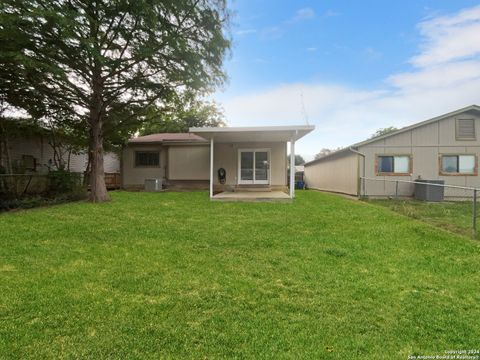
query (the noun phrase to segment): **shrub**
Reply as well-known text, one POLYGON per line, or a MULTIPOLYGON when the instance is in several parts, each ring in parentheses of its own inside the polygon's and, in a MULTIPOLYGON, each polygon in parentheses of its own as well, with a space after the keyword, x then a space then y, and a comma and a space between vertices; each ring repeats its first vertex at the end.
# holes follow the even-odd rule
POLYGON ((56 196, 62 194, 69 194, 83 192, 86 190, 82 186, 81 174, 77 173, 73 173, 65 170, 57 170, 55 171, 50 171, 48 175, 48 184, 47 193, 52 196, 56 196))
MULTIPOLYGON (((25 185, 19 186, 19 181, 15 181, 15 191, 9 191, 9 187, 0 188, 0 211, 7 211, 18 208, 23 209, 27 209, 41 206, 57 204, 85 199, 87 194, 86 188, 82 186, 81 174, 73 173, 63 170, 56 170, 41 178, 44 179, 42 188, 39 192, 31 191, 18 191, 17 188, 25 189, 25 185)), ((35 183, 29 183, 33 189, 39 186, 37 177, 35 183)))

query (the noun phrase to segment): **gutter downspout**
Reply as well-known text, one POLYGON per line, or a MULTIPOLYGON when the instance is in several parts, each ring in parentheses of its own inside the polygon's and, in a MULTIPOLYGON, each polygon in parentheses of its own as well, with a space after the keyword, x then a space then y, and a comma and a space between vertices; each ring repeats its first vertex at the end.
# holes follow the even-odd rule
MULTIPOLYGON (((366 156, 365 154, 360 152, 352 147, 349 147, 349 151, 358 155, 362 157, 363 159, 363 165, 362 167, 363 175, 361 176, 365 177, 365 160, 366 156)), ((362 181, 361 177, 359 175, 359 181, 361 181, 362 187, 362 191, 364 197, 365 195, 365 180, 362 181)), ((362 194, 359 194, 359 197, 362 197, 362 194)))

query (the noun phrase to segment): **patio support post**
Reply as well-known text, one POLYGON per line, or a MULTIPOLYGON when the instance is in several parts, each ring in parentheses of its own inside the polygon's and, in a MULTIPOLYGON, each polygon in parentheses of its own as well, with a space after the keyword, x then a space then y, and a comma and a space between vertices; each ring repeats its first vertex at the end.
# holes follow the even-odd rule
POLYGON ((210 141, 210 199, 214 198, 213 197, 213 189, 214 169, 214 138, 212 137, 210 141))
POLYGON ((293 135, 290 142, 290 193, 290 197, 293 199, 295 196, 295 141, 293 135))

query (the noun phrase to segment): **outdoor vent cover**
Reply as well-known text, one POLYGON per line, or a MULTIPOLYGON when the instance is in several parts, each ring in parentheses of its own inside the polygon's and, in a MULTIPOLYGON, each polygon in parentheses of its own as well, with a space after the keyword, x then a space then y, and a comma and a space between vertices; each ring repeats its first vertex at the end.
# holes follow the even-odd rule
POLYGON ((475 120, 473 119, 457 119, 456 126, 456 136, 457 140, 474 140, 476 139, 475 128, 475 120))

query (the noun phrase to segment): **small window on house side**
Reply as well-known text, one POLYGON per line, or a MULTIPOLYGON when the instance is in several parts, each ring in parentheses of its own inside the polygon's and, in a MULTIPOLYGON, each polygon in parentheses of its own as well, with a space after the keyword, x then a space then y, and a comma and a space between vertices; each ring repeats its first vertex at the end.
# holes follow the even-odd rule
POLYGON ((457 119, 456 122, 456 139, 459 140, 475 140, 476 138, 475 125, 475 120, 473 119, 457 119))
POLYGON ((22 155, 22 163, 23 167, 25 170, 36 171, 36 160, 34 156, 28 155, 22 155))
POLYGON ((447 175, 451 174, 452 175, 462 174, 471 175, 476 175, 476 159, 475 155, 442 155, 441 160, 441 173, 447 175))
POLYGON ((405 175, 410 173, 410 156, 406 155, 382 155, 377 157, 377 174, 401 174, 405 175))
POLYGON ((160 165, 159 152, 155 152, 149 151, 151 152, 135 152, 135 166, 138 167, 157 167, 160 165))

